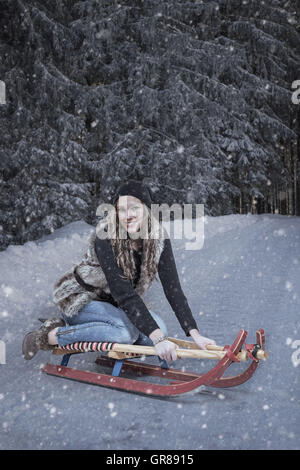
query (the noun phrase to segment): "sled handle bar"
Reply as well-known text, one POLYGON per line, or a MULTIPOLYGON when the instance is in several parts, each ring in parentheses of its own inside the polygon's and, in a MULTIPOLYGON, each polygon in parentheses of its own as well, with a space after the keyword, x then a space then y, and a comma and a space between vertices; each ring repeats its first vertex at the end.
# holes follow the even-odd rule
MULTIPOLYGON (((174 342, 180 347, 176 349, 176 354, 178 358, 191 358, 220 360, 227 356, 228 356, 234 361, 239 362, 247 361, 249 357, 256 362, 267 359, 268 353, 262 349, 260 345, 245 345, 247 349, 243 349, 235 355, 232 352, 230 346, 220 346, 209 344, 205 350, 201 349, 195 343, 175 338, 168 338, 168 340, 174 342)), ((123 359, 127 356, 136 355, 140 356, 147 355, 153 356, 158 355, 155 347, 151 346, 147 346, 116 343, 103 343, 92 343, 92 345, 101 345, 100 351, 107 351, 109 357, 117 359, 123 359), (110 345, 109 349, 106 348, 102 349, 104 345, 110 345)), ((60 348, 58 347, 53 350, 53 354, 71 354, 81 352, 86 352, 90 350, 81 350, 77 346, 82 344, 80 343, 74 343, 71 348, 64 347, 60 348)), ((99 349, 92 348, 91 351, 99 351, 99 349)))
MULTIPOLYGON (((227 355, 227 351, 213 351, 197 349, 183 349, 179 348, 175 350, 178 358, 193 358, 204 359, 221 360, 227 355)), ((155 347, 148 346, 132 345, 123 344, 115 343, 112 350, 109 354, 110 358, 116 355, 113 353, 132 353, 142 355, 158 355, 155 347)), ((248 357, 246 351, 242 351, 237 354, 237 361, 247 361, 248 357)))
MULTIPOLYGON (((176 338, 170 337, 168 337, 168 340, 173 342, 180 346, 182 346, 187 349, 199 350, 202 351, 196 343, 190 341, 182 340, 176 338)), ((268 357, 268 352, 260 348, 256 351, 255 357, 259 360, 266 360, 268 357)), ((225 347, 211 344, 207 344, 206 349, 209 351, 220 351, 224 352, 225 351, 225 347)), ((238 359, 241 361, 245 361, 248 359, 248 355, 246 351, 242 350, 239 354, 242 356, 238 359)))

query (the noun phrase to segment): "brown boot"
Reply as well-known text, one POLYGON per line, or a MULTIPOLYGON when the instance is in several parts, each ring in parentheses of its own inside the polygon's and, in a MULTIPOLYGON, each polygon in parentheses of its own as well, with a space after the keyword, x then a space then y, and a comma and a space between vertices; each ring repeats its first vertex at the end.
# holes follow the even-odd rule
POLYGON ((65 326, 65 322, 61 318, 53 317, 53 318, 46 320, 42 326, 37 330, 28 333, 24 338, 22 348, 23 357, 28 361, 34 357, 38 350, 47 350, 45 351, 54 350, 55 346, 48 344, 48 333, 53 329, 59 327, 65 326))

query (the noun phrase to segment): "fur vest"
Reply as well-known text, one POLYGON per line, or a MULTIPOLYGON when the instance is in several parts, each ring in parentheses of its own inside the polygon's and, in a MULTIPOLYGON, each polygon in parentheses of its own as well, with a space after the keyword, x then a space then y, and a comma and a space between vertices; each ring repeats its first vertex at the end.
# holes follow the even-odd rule
MULTIPOLYGON (((71 317, 75 315, 86 305, 92 300, 96 300, 110 293, 110 290, 104 273, 99 263, 98 257, 95 251, 95 241, 97 234, 95 229, 90 236, 88 240, 88 247, 80 263, 74 266, 70 269, 55 283, 53 293, 53 301, 58 307, 60 311, 64 313, 67 317, 71 317), (78 283, 74 274, 74 268, 84 282, 97 288, 92 292, 87 290, 78 283)), ((136 293, 141 296, 147 291, 151 284, 151 281, 147 272, 144 256, 142 258, 141 270, 139 280, 135 288, 136 293)), ((164 235, 160 229, 157 237, 156 258, 157 265, 164 247, 164 235)))

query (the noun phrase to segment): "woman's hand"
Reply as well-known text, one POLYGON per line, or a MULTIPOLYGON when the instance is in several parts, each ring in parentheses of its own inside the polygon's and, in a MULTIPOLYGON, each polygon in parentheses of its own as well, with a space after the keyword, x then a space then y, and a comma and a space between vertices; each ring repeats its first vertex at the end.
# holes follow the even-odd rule
POLYGON ((162 341, 161 341, 155 345, 155 348, 159 357, 167 361, 171 361, 171 360, 175 361, 177 358, 176 349, 178 349, 178 345, 170 341, 166 340, 162 341))
POLYGON ((178 349, 178 345, 166 339, 157 343, 155 342, 161 339, 160 338, 164 337, 164 333, 159 329, 155 329, 149 336, 155 345, 154 347, 155 347, 157 353, 160 358, 168 361, 173 360, 175 361, 177 358, 176 349, 178 349))
POLYGON ((202 349, 206 349, 206 345, 211 344, 215 345, 216 343, 215 341, 206 337, 200 335, 199 331, 195 329, 189 331, 190 334, 195 343, 202 349))

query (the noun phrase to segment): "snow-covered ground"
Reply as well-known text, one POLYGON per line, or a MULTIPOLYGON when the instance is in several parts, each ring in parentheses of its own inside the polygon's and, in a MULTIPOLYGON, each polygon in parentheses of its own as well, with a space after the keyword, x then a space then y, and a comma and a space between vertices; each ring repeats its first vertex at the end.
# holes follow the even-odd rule
MULTIPOLYGON (((46 352, 40 352, 30 361, 25 361, 21 354, 21 344, 25 333, 39 326, 38 316, 53 316, 57 311, 52 302, 52 287, 60 275, 82 258, 91 227, 82 221, 75 222, 36 242, 29 242, 22 246, 10 246, 0 254, 0 288, 1 296, 0 319, 0 336, 2 351, 0 362, 4 362, 4 344, 6 348, 6 364, 0 364, 0 449, 176 449, 300 449, 300 329, 299 325, 300 303, 300 218, 275 215, 231 215, 215 218, 205 216, 205 240, 203 248, 197 251, 184 250, 186 240, 171 240, 182 285, 202 334, 216 340, 217 344, 230 344, 241 327, 248 331, 248 342, 255 342, 255 330, 264 327, 269 359, 261 364, 253 377, 243 385, 230 389, 201 388, 186 395, 163 399, 142 396, 66 380, 44 374, 40 370, 44 362, 58 363, 58 359, 46 352)), ((160 283, 154 282, 144 299, 165 321, 171 335, 186 338, 163 293, 160 283)), ((70 358, 70 366, 105 371, 94 364, 95 354, 89 353, 70 358)), ((185 369, 201 372, 208 369, 208 363, 191 359, 183 361, 185 369)), ((229 372, 235 372, 243 364, 232 364, 229 372)), ((172 367, 183 367, 182 360, 171 364, 172 367)))

